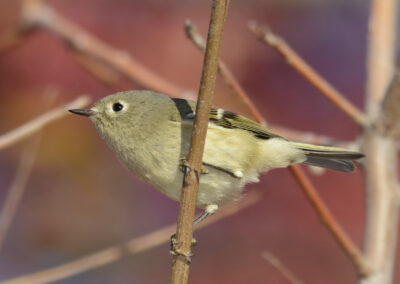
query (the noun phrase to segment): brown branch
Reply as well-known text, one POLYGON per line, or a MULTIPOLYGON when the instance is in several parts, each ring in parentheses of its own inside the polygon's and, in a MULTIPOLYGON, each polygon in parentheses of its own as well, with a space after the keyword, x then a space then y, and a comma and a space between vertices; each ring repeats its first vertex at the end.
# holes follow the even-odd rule
MULTIPOLYGON (((108 265, 117 261, 128 253, 132 255, 149 250, 155 247, 168 242, 172 233, 173 233, 177 224, 172 224, 131 240, 122 244, 110 247, 88 255, 67 263, 51 268, 46 269, 0 282, 0 284, 42 284, 57 281, 108 265)), ((218 214, 211 216, 196 226, 195 230, 203 228, 235 214, 246 208, 251 206, 260 200, 262 196, 262 192, 255 192, 247 195, 240 203, 228 205, 219 211, 218 214)))
POLYGON ((12 130, 9 132, 0 136, 0 149, 3 149, 12 145, 26 138, 35 133, 41 129, 48 124, 65 116, 69 114, 68 109, 79 108, 86 106, 90 101, 87 96, 81 96, 73 101, 63 106, 58 107, 41 115, 25 124, 12 130))
POLYGON ((276 35, 268 28, 259 26, 256 23, 252 22, 248 25, 251 30, 259 39, 273 47, 285 58, 288 64, 289 64, 316 88, 328 99, 348 116, 361 126, 365 126, 366 122, 364 114, 348 100, 338 91, 304 61, 283 39, 276 35))
MULTIPOLYGON (((231 88, 236 95, 240 102, 244 104, 244 105, 250 112, 254 118, 256 120, 264 125, 267 125, 261 114, 255 106, 243 88, 228 67, 220 58, 218 65, 220 74, 222 75, 225 81, 231 88)), ((196 27, 192 22, 188 20, 185 24, 185 29, 187 37, 204 53, 205 49, 205 44, 204 40, 198 31, 196 27)))
POLYGON ((179 253, 174 256, 171 274, 171 279, 170 283, 177 284, 182 284, 187 283, 188 279, 190 262, 182 255, 190 255, 191 251, 191 244, 193 232, 193 223, 196 204, 198 187, 201 169, 201 165, 209 119, 209 115, 212 104, 218 67, 218 62, 222 38, 229 0, 213 0, 206 50, 203 64, 203 68, 196 109, 196 113, 193 128, 190 148, 187 161, 188 165, 184 177, 181 194, 176 237, 179 253))
POLYGON ((2 247, 6 236, 6 235, 11 224, 13 220, 17 209, 24 191, 33 167, 38 147, 40 140, 40 136, 40 135, 33 140, 24 150, 21 155, 19 166, 17 172, 13 181, 9 189, 0 213, 0 251, 2 247))
POLYGON ((272 266, 282 274, 286 280, 293 284, 304 284, 304 282, 302 281, 291 271, 275 256, 269 252, 268 253, 267 251, 262 253, 262 258, 269 262, 272 266))
POLYGON ((107 64, 131 80, 142 86, 174 96, 181 96, 185 90, 159 76, 152 71, 141 64, 128 53, 125 51, 116 49, 86 32, 72 22, 58 14, 54 9, 40 2, 23 0, 22 21, 24 26, 33 27, 40 27, 49 31, 67 43, 69 47, 83 54, 96 59, 107 64))
POLYGON ((304 193, 314 208, 318 213, 321 220, 325 226, 331 233, 335 239, 356 266, 358 271, 361 275, 366 275, 371 270, 368 265, 363 258, 363 256, 358 248, 348 236, 331 213, 328 208, 322 200, 315 188, 302 170, 300 166, 296 165, 289 166, 291 172, 299 183, 300 183, 304 193))

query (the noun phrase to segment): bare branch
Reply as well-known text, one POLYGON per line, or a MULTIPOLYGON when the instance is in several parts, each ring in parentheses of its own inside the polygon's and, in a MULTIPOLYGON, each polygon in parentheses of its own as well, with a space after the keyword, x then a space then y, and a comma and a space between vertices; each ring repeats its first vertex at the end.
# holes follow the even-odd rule
POLYGON ((188 164, 184 177, 181 194, 176 237, 177 244, 179 244, 179 253, 174 256, 171 274, 171 279, 170 283, 177 284, 183 284, 188 282, 189 268, 190 264, 183 255, 190 255, 191 251, 191 244, 193 232, 193 223, 196 204, 198 187, 201 169, 201 165, 205 143, 209 119, 209 115, 212 104, 218 67, 218 63, 222 38, 229 0, 213 0, 207 43, 196 109, 196 113, 192 133, 191 143, 187 162, 188 164))
POLYGON ((362 275, 368 274, 371 270, 369 266, 365 261, 361 252, 358 248, 341 227, 329 210, 310 181, 302 170, 300 166, 296 165, 289 166, 289 168, 292 173, 296 178, 296 180, 300 183, 304 193, 312 205, 318 213, 321 220, 325 226, 331 233, 340 246, 344 249, 345 252, 350 258, 357 268, 359 273, 362 275))
POLYGON ((24 0, 23 3, 23 15, 22 20, 24 26, 44 28, 60 38, 68 44, 68 46, 83 54, 96 59, 107 64, 131 80, 150 89, 175 96, 181 96, 185 90, 159 76, 141 64, 128 53, 125 51, 116 49, 96 38, 83 30, 72 22, 63 17, 50 7, 40 2, 24 0))
POLYGON ((249 27, 254 34, 261 40, 275 48, 286 60, 288 64, 289 64, 316 88, 328 99, 341 110, 362 127, 366 124, 365 118, 363 113, 349 101, 345 97, 345 96, 338 91, 304 61, 283 39, 276 35, 268 28, 259 26, 255 22, 250 22, 249 27))
MULTIPOLYGON (((0 284, 41 284, 54 282, 95 269, 111 264, 122 258, 127 252, 132 255, 149 250, 157 246, 168 242, 172 233, 173 233, 177 224, 172 224, 121 244, 107 248, 70 262, 51 268, 0 282, 0 284)), ((239 203, 226 206, 217 213, 200 223, 193 229, 197 230, 210 225, 235 214, 246 208, 250 207, 261 199, 262 193, 258 192, 249 194, 239 203)))
POLYGON ((87 96, 81 96, 73 101, 63 106, 54 109, 43 114, 23 125, 19 127, 14 129, 7 133, 0 136, 0 149, 3 149, 12 145, 35 133, 41 129, 49 123, 59 119, 69 114, 67 111, 68 109, 79 108, 86 106, 90 101, 87 96))
POLYGON ((27 145, 21 155, 20 161, 17 172, 13 181, 9 189, 0 214, 0 251, 2 247, 6 236, 6 235, 14 217, 27 183, 32 170, 40 140, 40 133, 39 136, 35 138, 32 142, 27 145))
MULTIPOLYGON (((239 100, 250 112, 254 118, 256 120, 266 126, 266 122, 245 91, 233 74, 225 63, 220 59, 218 65, 220 74, 222 75, 225 81, 231 88, 236 95, 239 100)), ((205 48, 205 44, 204 40, 198 31, 196 27, 192 22, 188 20, 185 24, 185 29, 187 37, 204 53, 205 48)))
POLYGON ((304 284, 304 282, 302 281, 290 270, 275 256, 269 252, 267 251, 266 251, 262 253, 262 258, 263 258, 267 261, 277 270, 284 276, 286 280, 293 284, 304 284))

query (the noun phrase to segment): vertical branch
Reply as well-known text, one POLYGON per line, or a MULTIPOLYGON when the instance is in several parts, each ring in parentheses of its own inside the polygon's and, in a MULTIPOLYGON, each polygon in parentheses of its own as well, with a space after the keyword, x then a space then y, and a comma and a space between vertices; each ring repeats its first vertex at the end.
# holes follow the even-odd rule
POLYGON ((372 3, 369 27, 369 42, 367 64, 367 71, 366 102, 367 112, 370 119, 372 115, 377 115, 379 108, 379 104, 383 98, 385 91, 388 86, 394 71, 395 56, 396 22, 396 12, 397 0, 387 0, 381 1, 377 0, 373 0, 372 3))
POLYGON ((399 118, 399 104, 393 105, 389 102, 397 102, 400 95, 400 90, 395 88, 399 83, 394 82, 385 96, 385 94, 394 71, 394 61, 396 26, 396 16, 397 0, 372 0, 370 24, 369 45, 367 64, 367 75, 366 100, 367 114, 370 125, 366 130, 364 143, 365 163, 366 205, 366 226, 364 243, 365 251, 365 256, 375 271, 360 281, 364 284, 388 284, 392 282, 397 234, 398 206, 397 193, 398 189, 397 178, 397 154, 396 139, 393 134, 391 125, 396 124, 399 118))
POLYGON ((202 159, 208 125, 209 117, 216 80, 221 43, 228 6, 229 0, 214 0, 212 8, 208 34, 207 44, 202 73, 196 110, 196 114, 192 134, 191 144, 188 159, 188 165, 184 177, 181 196, 177 228, 176 239, 179 251, 178 255, 174 256, 171 274, 171 283, 187 283, 190 263, 184 255, 189 256, 191 252, 191 245, 193 230, 193 223, 196 204, 202 159))

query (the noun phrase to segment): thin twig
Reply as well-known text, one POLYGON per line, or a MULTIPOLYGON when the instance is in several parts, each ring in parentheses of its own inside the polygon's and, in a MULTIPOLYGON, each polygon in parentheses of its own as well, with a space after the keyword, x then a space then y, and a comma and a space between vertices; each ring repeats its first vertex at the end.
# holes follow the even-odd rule
POLYGON ((6 235, 14 217, 27 183, 32 170, 40 140, 40 133, 37 138, 36 136, 33 141, 29 143, 24 150, 21 155, 20 161, 17 172, 13 181, 9 189, 0 213, 0 251, 2 247, 6 236, 6 235))
POLYGON ((23 2, 23 15, 22 19, 24 26, 37 27, 44 28, 60 38, 67 43, 69 47, 83 54, 96 59, 107 64, 131 80, 142 86, 174 96, 181 96, 185 90, 161 77, 140 63, 125 51, 114 48, 85 31, 75 24, 57 13, 54 9, 40 2, 24 0, 23 2))
POLYGON ((302 281, 290 270, 275 256, 271 253, 267 251, 264 251, 261 256, 267 261, 277 270, 284 276, 286 280, 293 284, 304 284, 304 282, 302 281))
MULTIPOLYGON (((168 242, 177 225, 172 224, 131 240, 122 244, 110 247, 88 255, 67 263, 54 267, 0 282, 0 284, 43 284, 61 280, 70 277, 95 269, 108 265, 117 261, 128 253, 132 255, 149 250, 155 247, 168 242)), ((211 216, 196 226, 195 230, 203 228, 235 214, 246 208, 251 206, 260 200, 262 196, 262 192, 255 192, 247 195, 240 203, 229 205, 220 210, 217 214, 211 216)))
POLYGON ((358 248, 341 227, 329 210, 310 181, 302 170, 300 166, 296 165, 289 166, 289 168, 292 173, 296 178, 296 180, 300 183, 304 193, 312 205, 318 213, 319 216, 326 228, 330 231, 334 238, 344 250, 345 252, 356 266, 358 271, 361 275, 365 275, 371 271, 371 269, 366 263, 361 252, 358 248))
POLYGON ((174 257, 171 272, 171 284, 182 284, 187 283, 188 279, 190 262, 182 256, 191 254, 191 246, 193 231, 193 223, 196 204, 198 187, 201 169, 201 165, 205 143, 209 119, 209 115, 212 104, 218 68, 218 63, 222 38, 229 0, 213 0, 206 50, 204 58, 202 75, 200 85, 193 128, 190 148, 187 161, 188 165, 185 173, 182 187, 178 219, 176 237, 179 251, 174 257))
POLYGON ((342 94, 331 85, 302 59, 284 40, 275 34, 268 28, 259 26, 255 22, 250 22, 249 27, 254 34, 261 40, 273 47, 285 58, 288 63, 315 87, 327 98, 335 105, 357 123, 361 126, 367 125, 364 114, 356 107, 342 94))
POLYGON ((46 125, 69 114, 68 109, 79 108, 86 106, 90 100, 87 96, 81 96, 73 101, 63 106, 58 107, 41 115, 25 124, 12 130, 9 132, 0 136, 0 149, 3 149, 12 145, 35 133, 41 129, 46 125))
MULTIPOLYGON (((237 96, 240 102, 244 104, 244 105, 250 112, 254 118, 256 120, 262 124, 267 125, 262 116, 262 115, 255 106, 243 88, 225 63, 220 59, 218 65, 220 74, 222 75, 226 83, 231 87, 233 91, 237 96)), ((205 49, 205 41, 199 33, 195 25, 191 21, 187 20, 185 24, 185 29, 187 37, 204 53, 205 49)))

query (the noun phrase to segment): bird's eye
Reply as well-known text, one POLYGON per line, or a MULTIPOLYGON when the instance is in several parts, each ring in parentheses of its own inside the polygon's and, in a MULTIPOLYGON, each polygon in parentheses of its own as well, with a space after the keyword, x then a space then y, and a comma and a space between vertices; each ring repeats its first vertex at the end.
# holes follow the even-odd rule
POLYGON ((118 112, 122 110, 124 107, 121 103, 114 103, 112 106, 112 108, 114 112, 118 112))

